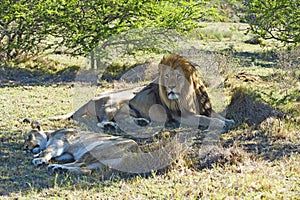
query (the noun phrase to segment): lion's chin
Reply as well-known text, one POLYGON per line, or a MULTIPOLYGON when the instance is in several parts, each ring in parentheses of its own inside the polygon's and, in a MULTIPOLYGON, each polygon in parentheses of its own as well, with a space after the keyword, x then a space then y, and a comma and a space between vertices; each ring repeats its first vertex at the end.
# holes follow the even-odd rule
POLYGON ((168 99, 171 100, 175 100, 179 99, 179 95, 173 92, 169 92, 168 95, 168 99))

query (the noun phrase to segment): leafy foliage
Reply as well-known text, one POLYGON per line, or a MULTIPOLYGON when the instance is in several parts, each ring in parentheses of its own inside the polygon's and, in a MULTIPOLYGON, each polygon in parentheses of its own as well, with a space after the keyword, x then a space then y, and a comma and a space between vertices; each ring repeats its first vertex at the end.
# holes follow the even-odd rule
POLYGON ((25 54, 35 54, 38 52, 51 49, 52 50, 63 46, 67 48, 73 55, 84 54, 88 53, 102 41, 110 37, 124 32, 130 29, 150 27, 173 29, 180 32, 187 31, 199 26, 198 22, 207 16, 216 14, 214 9, 206 7, 205 1, 198 1, 170 0, 166 1, 148 0, 136 1, 138 0, 94 0, 90 1, 80 0, 3 0, 0 7, 0 42, 1 46, 0 51, 1 57, 7 60, 15 59, 25 54))
POLYGON ((38 7, 38 1, 33 1, 29 2, 25 0, 14 1, 10 0, 5 0, 1 2, 0 11, 0 47, 1 57, 5 59, 10 59, 15 57, 20 56, 24 53, 33 53, 37 52, 38 45, 45 36, 46 24, 41 19, 40 12, 36 12, 38 7))
POLYGON ((300 43, 300 2, 297 0, 251 0, 249 1, 245 1, 246 9, 246 20, 250 25, 250 30, 254 33, 265 39, 275 39, 281 41, 285 43, 300 43))

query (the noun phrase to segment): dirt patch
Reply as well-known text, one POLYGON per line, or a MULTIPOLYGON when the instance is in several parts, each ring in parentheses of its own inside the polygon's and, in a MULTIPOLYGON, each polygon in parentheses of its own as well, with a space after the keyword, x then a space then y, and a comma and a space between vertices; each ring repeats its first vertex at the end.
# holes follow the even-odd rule
POLYGON ((226 164, 232 164, 236 165, 239 163, 243 163, 249 156, 243 149, 235 146, 227 148, 225 148, 219 145, 198 146, 196 142, 192 147, 194 147, 188 153, 188 160, 190 161, 191 167, 197 170, 200 170, 206 168, 211 168, 215 165, 223 166, 226 164))
POLYGON ((279 117, 279 118, 283 117, 283 112, 280 111, 275 109, 264 102, 255 98, 256 94, 252 91, 244 88, 238 88, 234 89, 231 101, 227 109, 227 118, 232 119, 235 121, 237 126, 244 123, 248 124, 250 126, 257 126, 267 118, 272 117, 279 117))

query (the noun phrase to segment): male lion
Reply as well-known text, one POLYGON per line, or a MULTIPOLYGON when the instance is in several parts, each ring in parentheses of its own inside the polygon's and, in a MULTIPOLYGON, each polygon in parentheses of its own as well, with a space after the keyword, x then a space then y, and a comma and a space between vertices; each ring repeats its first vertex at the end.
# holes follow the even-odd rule
MULTIPOLYGON (((75 112, 68 114, 62 117, 72 117, 76 118, 85 115, 92 121, 98 121, 98 127, 103 129, 109 125, 115 128, 120 128, 126 132, 136 132, 131 134, 138 134, 143 133, 143 128, 141 131, 139 125, 155 124, 156 123, 163 125, 185 125, 189 126, 222 130, 227 128, 233 124, 233 120, 227 120, 220 115, 213 111, 208 94, 203 83, 197 76, 197 70, 193 64, 185 58, 178 55, 168 55, 163 58, 159 65, 159 77, 143 89, 141 87, 113 92, 104 93, 88 102, 75 112)), ((62 119, 60 117, 52 119, 62 119)))
MULTIPOLYGON (((185 58, 178 55, 168 55, 162 59, 159 65, 159 75, 158 80, 156 80, 147 86, 141 91, 136 94, 129 102, 128 108, 122 108, 118 115, 114 117, 115 120, 119 125, 126 121, 131 117, 142 119, 143 118, 151 123, 156 122, 164 124, 176 123, 182 125, 192 126, 196 128, 200 127, 223 131, 223 129, 233 124, 233 120, 228 120, 213 111, 206 89, 202 81, 197 76, 197 70, 194 65, 185 58), (125 110, 122 114, 122 109, 125 110)), ((129 124, 125 122, 125 125, 122 125, 122 129, 128 130, 129 124)))

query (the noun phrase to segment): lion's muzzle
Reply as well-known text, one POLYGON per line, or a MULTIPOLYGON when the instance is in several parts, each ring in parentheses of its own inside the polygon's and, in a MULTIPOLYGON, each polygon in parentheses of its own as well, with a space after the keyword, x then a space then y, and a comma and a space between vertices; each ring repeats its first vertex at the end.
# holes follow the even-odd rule
POLYGON ((175 100, 179 99, 180 93, 179 93, 175 91, 173 90, 175 90, 175 86, 168 86, 167 89, 167 96, 169 100, 175 100))
POLYGON ((179 93, 175 93, 174 91, 172 91, 168 92, 168 96, 167 94, 169 100, 175 100, 179 99, 179 93))

